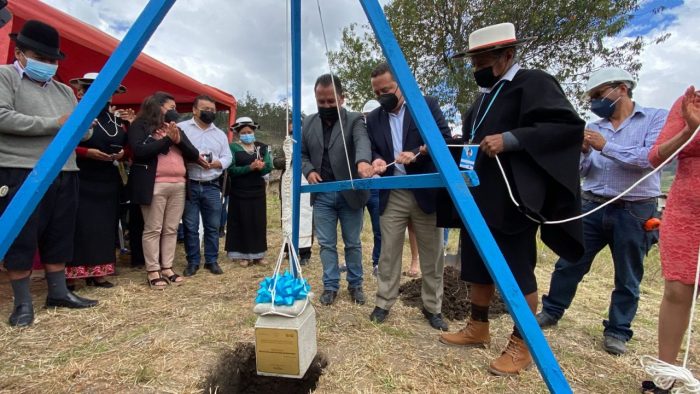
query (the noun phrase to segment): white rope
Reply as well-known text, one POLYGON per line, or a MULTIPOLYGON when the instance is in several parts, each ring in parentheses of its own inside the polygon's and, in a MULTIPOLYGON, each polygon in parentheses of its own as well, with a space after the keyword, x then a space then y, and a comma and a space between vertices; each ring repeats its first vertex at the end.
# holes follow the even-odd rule
POLYGON ((285 47, 286 52, 285 63, 285 69, 286 83, 285 87, 286 97, 286 112, 285 137, 289 135, 288 128, 290 121, 289 111, 290 107, 290 95, 289 91, 290 79, 290 42, 291 32, 289 12, 290 4, 290 0, 285 1, 286 7, 285 22, 286 20, 285 29, 286 27, 285 34, 286 32, 285 39, 286 44, 285 47))
POLYGON ((671 392, 680 394, 685 393, 700 394, 700 383, 687 368, 687 364, 690 350, 693 320, 694 320, 698 291, 698 283, 700 280, 700 249, 699 247, 696 269, 695 282, 689 322, 686 331, 686 349, 682 366, 676 366, 647 355, 641 357, 640 361, 645 372, 652 376, 652 380, 657 387, 667 390, 674 386, 671 392))
POLYGON ((350 179, 351 186, 353 190, 355 189, 352 169, 349 158, 341 115, 341 109, 337 102, 338 94, 335 84, 335 78, 330 61, 330 54, 328 46, 321 7, 320 0, 316 0, 319 14, 323 39, 324 41, 326 58, 329 71, 331 78, 334 93, 336 100, 336 107, 338 114, 338 121, 340 128, 346 158, 350 179))
MULTIPOLYGON (((671 161, 688 145, 692 142, 700 130, 700 126, 698 126, 688 140, 663 162, 653 170, 641 178, 627 189, 615 197, 609 200, 588 212, 581 214, 577 216, 565 219, 549 221, 549 220, 542 221, 534 218, 524 213, 527 218, 537 223, 552 225, 565 223, 583 218, 615 202, 631 191, 641 183, 662 169, 667 164, 671 161)), ((500 171, 505 183, 510 199, 516 207, 522 206, 516 201, 507 177, 498 155, 495 156, 500 171)), ((446 145, 449 147, 462 147, 467 145, 446 145)))
POLYGON ((290 237, 285 237, 284 241, 279 253, 273 272, 273 283, 268 289, 271 294, 271 310, 260 314, 262 316, 274 315, 293 318, 301 315, 305 310, 309 303, 309 297, 307 296, 303 307, 297 316, 277 311, 275 307, 276 286, 284 257, 285 246, 289 245, 289 264, 291 269, 293 266, 298 274, 298 278, 303 281, 304 280, 300 263, 294 247, 291 241, 290 237))

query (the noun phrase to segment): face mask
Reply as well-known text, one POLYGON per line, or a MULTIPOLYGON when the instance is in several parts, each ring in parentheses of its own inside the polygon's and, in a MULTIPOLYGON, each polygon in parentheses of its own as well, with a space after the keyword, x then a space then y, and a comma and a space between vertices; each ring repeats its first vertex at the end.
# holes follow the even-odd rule
POLYGON ((41 82, 46 82, 50 80, 56 73, 58 66, 59 65, 55 65, 42 62, 33 59, 25 56, 27 63, 24 68, 24 72, 28 75, 27 76, 33 80, 41 82))
POLYGON ((253 144, 255 141, 255 135, 253 134, 244 134, 240 135, 240 141, 245 144, 253 144))
POLYGON ((202 122, 208 125, 214 122, 216 114, 214 112, 210 111, 200 111, 200 113, 199 117, 202 122))
POLYGON ((494 75, 492 66, 490 66, 473 72, 474 77, 476 82, 479 87, 486 88, 492 88, 499 80, 501 78, 494 75))
POLYGON ((379 96, 378 101, 383 109, 387 112, 391 112, 397 108, 399 101, 398 96, 394 93, 386 93, 379 96))
POLYGON ((337 120, 339 115, 338 114, 338 108, 336 107, 331 107, 327 108, 319 107, 318 110, 319 115, 322 120, 332 122, 337 120))
POLYGON ((615 88, 603 98, 591 99, 591 112, 602 118, 607 119, 611 117, 614 113, 616 108, 616 103, 621 99, 612 100, 607 97, 618 88, 615 88))
POLYGON ((165 113, 164 118, 165 123, 176 122, 179 120, 180 116, 178 112, 174 109, 170 109, 165 113))

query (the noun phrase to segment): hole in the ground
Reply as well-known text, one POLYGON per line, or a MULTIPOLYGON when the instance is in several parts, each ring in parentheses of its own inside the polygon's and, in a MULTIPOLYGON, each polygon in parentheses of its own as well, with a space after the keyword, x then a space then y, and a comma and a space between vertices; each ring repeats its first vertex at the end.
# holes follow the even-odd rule
MULTIPOLYGON (((464 320, 469 316, 471 307, 470 298, 470 288, 468 284, 460 279, 460 272, 452 267, 445 267, 443 277, 444 293, 442 303, 442 313, 445 318, 451 320, 464 320)), ((421 296, 422 278, 418 278, 407 282, 400 286, 400 297, 406 305, 422 309, 423 305, 421 296)), ((507 312, 507 309, 499 293, 497 291, 489 309, 489 315, 493 317, 507 312)))
POLYGON ((239 393, 308 393, 315 390, 319 379, 328 364, 327 358, 322 354, 317 354, 305 375, 302 379, 296 379, 277 377, 263 376, 257 375, 255 348, 254 343, 238 343, 235 348, 224 351, 221 355, 218 362, 203 383, 203 392, 208 393, 228 394, 239 393))

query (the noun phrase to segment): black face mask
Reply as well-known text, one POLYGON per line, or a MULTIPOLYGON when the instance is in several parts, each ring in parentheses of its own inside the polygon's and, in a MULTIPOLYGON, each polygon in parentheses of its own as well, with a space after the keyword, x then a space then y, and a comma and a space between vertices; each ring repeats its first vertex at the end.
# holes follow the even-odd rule
POLYGON ((379 96, 378 101, 381 107, 387 112, 392 112, 398 106, 399 100, 398 96, 394 93, 387 93, 379 96))
POLYGON ((479 87, 486 88, 491 88, 497 83, 500 78, 494 75, 492 66, 490 66, 473 72, 474 77, 476 82, 479 87))
POLYGON ((165 123, 176 122, 180 119, 180 116, 178 112, 174 109, 170 109, 165 113, 164 118, 165 123))
POLYGON ((200 113, 199 117, 202 122, 208 125, 214 122, 216 115, 213 111, 200 111, 200 113))
POLYGON ((338 114, 338 108, 336 107, 327 107, 329 108, 318 107, 318 111, 319 115, 320 118, 325 121, 332 122, 338 120, 339 115, 338 114))

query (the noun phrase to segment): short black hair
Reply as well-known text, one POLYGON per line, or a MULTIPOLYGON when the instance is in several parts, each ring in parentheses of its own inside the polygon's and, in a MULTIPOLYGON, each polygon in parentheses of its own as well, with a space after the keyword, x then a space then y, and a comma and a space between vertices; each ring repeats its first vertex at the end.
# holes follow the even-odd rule
POLYGON ((343 89, 341 81, 338 76, 327 73, 320 76, 317 79, 314 86, 314 92, 319 85, 323 87, 331 86, 331 84, 334 84, 337 95, 343 95, 343 89))
POLYGON ((201 101, 208 101, 213 103, 216 104, 216 101, 211 97, 207 95, 205 95, 201 94, 203 95, 199 95, 194 99, 193 103, 193 107, 196 108, 200 100, 201 101))
POLYGON ((393 75, 390 68, 388 63, 386 62, 381 62, 375 66, 372 71, 370 76, 371 78, 375 78, 384 74, 387 73, 391 74, 393 80, 393 75))

